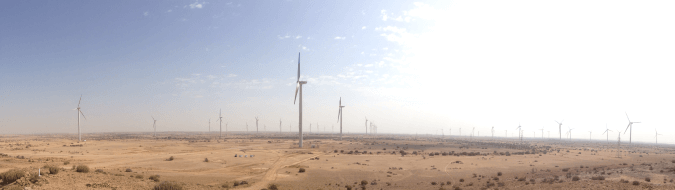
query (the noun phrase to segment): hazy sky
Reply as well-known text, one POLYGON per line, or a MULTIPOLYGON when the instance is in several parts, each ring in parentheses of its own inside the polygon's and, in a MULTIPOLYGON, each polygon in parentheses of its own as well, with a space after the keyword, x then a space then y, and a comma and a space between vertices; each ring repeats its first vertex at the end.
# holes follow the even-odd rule
MULTIPOLYGON (((604 140, 605 123, 611 130, 623 132, 627 124, 625 111, 636 121, 633 140, 643 142, 654 142, 654 129, 660 130, 659 142, 675 144, 675 108, 675 66, 675 1, 572 1, 255 1, 7 1, 0 8, 0 134, 53 133, 77 133, 76 107, 79 97, 83 94, 81 107, 87 119, 82 121, 82 132, 147 132, 152 130, 152 116, 158 119, 158 131, 207 131, 209 118, 215 131, 219 108, 231 131, 255 130, 255 116, 260 117, 260 130, 279 131, 279 119, 284 130, 297 132, 298 106, 293 104, 298 51, 302 53, 302 79, 309 82, 303 87, 304 127, 337 128, 338 99, 342 96, 345 132, 365 132, 365 116, 379 126, 379 133, 438 134, 440 129, 457 136, 460 126, 465 136, 473 126, 484 137, 494 125, 496 136, 515 135, 519 123, 524 127, 526 137, 540 136, 542 126, 546 136, 558 137, 558 128, 554 120, 564 120, 563 131, 570 127, 574 139, 588 139, 591 130, 595 140, 604 140)), ((616 141, 617 133, 611 132, 610 141, 616 141)))

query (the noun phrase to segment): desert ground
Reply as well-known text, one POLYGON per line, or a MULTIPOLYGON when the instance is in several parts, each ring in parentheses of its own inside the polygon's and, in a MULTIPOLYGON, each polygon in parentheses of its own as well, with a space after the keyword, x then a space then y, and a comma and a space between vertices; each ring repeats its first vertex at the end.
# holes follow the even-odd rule
POLYGON ((109 133, 83 134, 84 142, 78 142, 75 134, 17 135, 0 135, 0 172, 2 176, 1 189, 154 189, 161 184, 179 186, 183 189, 343 189, 675 189, 675 150, 673 146, 622 142, 620 148, 616 140, 602 141, 591 141, 527 138, 523 140, 507 138, 413 135, 372 135, 356 134, 344 135, 341 142, 336 134, 305 134, 304 148, 298 148, 297 133, 229 133, 219 138, 218 133, 175 132, 171 133, 158 133, 156 137, 148 133, 109 133))

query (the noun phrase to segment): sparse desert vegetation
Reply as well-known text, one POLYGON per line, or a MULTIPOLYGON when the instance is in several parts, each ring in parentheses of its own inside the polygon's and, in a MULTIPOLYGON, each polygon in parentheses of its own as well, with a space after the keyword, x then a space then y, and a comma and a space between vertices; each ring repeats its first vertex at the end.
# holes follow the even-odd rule
POLYGON ((190 139, 186 136, 168 138, 158 141, 151 139, 102 140, 89 142, 83 146, 60 146, 65 143, 50 142, 55 145, 51 149, 38 141, 32 141, 30 148, 43 149, 48 151, 34 151, 22 149, 4 153, 11 143, 0 144, 2 164, 7 167, 3 172, 0 188, 19 188, 32 185, 38 185, 45 188, 70 186, 82 188, 104 188, 132 189, 142 187, 153 189, 231 189, 235 188, 264 189, 333 189, 501 189, 515 187, 542 188, 562 188, 627 189, 654 185, 649 173, 668 176, 657 184, 666 187, 674 187, 675 171, 670 154, 658 152, 647 154, 642 151, 627 152, 626 157, 631 156, 641 160, 617 159, 613 149, 604 149, 600 146, 586 150, 563 144, 544 142, 526 146, 509 142, 476 141, 428 138, 422 140, 388 139, 349 139, 341 141, 330 139, 309 139, 306 143, 320 146, 299 149, 293 147, 295 141, 278 138, 232 135, 226 140, 190 139), (355 174, 365 178, 336 180, 327 176, 351 176, 355 174), (37 177, 37 168, 42 168, 42 173, 48 177, 37 177), (554 164, 549 163, 549 158, 560 160, 554 164), (112 184, 105 181, 119 181, 124 183, 112 184), (449 176, 453 179, 448 181, 439 179, 449 176), (585 157, 579 161, 578 152, 585 157), (430 176, 429 180, 416 175, 430 176), (92 168, 96 174, 87 174, 92 168), (603 186, 593 185, 602 182, 603 186), (193 175, 203 176, 196 179, 193 175), (256 179, 249 176, 261 176, 256 179))

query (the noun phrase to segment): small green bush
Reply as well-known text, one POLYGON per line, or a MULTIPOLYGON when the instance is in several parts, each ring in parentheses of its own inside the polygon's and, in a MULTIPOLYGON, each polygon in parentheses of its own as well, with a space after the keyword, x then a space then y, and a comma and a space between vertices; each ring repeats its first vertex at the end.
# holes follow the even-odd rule
POLYGON ((183 187, 179 183, 171 181, 165 181, 156 185, 153 189, 154 190, 183 190, 183 187))
POLYGON ((79 165, 77 166, 76 167, 76 172, 87 173, 89 172, 89 167, 85 165, 79 165))

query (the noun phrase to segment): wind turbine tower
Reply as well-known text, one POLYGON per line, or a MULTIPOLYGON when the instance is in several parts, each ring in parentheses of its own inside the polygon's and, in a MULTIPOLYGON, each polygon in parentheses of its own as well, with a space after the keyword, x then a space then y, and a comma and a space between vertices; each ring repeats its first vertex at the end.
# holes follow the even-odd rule
POLYGON ((630 145, 632 142, 632 124, 637 123, 641 123, 639 122, 634 122, 630 121, 629 117, 628 116, 626 112, 626 114, 627 118, 629 122, 628 126, 627 127, 625 132, 624 131, 624 135, 625 133, 630 127, 629 143, 630 145))
POLYGON ((223 118, 221 114, 222 112, 222 110, 220 110, 219 113, 219 119, 216 121, 219 121, 219 125, 220 131, 219 138, 222 138, 222 118, 223 118))
POLYGON ((153 137, 156 137, 156 122, 157 120, 153 118, 155 117, 151 116, 153 120, 153 128, 154 130, 153 137))
POLYGON ((259 132, 258 123, 259 120, 258 117, 255 117, 256 123, 256 133, 258 133, 259 132))
POLYGON ((366 132, 366 136, 368 133, 368 121, 366 116, 365 118, 366 122, 365 120, 366 132))
POLYGON ((339 102, 339 107, 338 120, 340 124, 340 139, 342 142, 342 118, 343 120, 342 115, 342 111, 341 111, 344 106, 341 105, 341 96, 339 102))
MULTIPOLYGON (((299 147, 301 148, 303 147, 303 143, 302 124, 302 85, 308 83, 305 81, 301 81, 299 80, 300 76, 300 52, 298 55, 298 69, 296 85, 295 98, 299 97, 298 96, 298 91, 300 91, 299 99, 299 147)), ((294 103, 295 105, 295 101, 294 99, 294 103)))
MULTIPOLYGON (((82 96, 81 94, 80 100, 78 102, 78 107, 75 109, 77 109, 78 125, 78 142, 81 141, 80 123, 80 114, 86 121, 86 118, 81 111, 80 105, 82 96)), ((154 127, 154 124, 153 125, 154 127)))
POLYGON ((659 134, 655 128, 655 136, 656 144, 658 144, 658 135, 662 135, 663 134, 659 134))
POLYGON ((608 139, 609 131, 613 131, 611 130, 609 130, 606 125, 606 131, 603 132, 603 134, 607 133, 607 141, 608 143, 608 139))
POLYGON ((561 140, 561 135, 562 135, 561 131, 561 127, 563 123, 561 123, 565 120, 561 120, 561 122, 559 122, 556 120, 555 120, 557 124, 558 122, 559 128, 559 137, 560 135, 559 139, 561 140))

